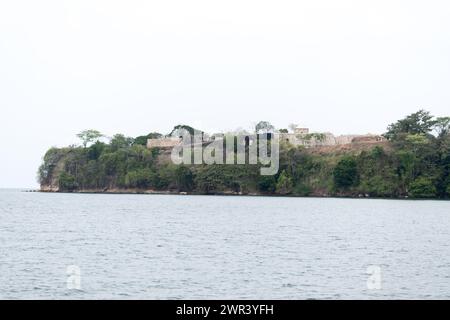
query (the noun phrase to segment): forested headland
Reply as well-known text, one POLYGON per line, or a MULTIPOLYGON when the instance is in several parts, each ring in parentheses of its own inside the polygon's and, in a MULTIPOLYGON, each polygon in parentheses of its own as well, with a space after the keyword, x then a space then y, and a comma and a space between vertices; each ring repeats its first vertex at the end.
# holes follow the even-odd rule
MULTIPOLYGON (((160 133, 152 133, 134 138, 118 134, 107 140, 97 130, 87 130, 79 134, 82 144, 63 148, 52 148, 45 154, 38 176, 42 191, 71 192, 187 193, 192 194, 238 194, 304 196, 378 197, 387 198, 427 198, 450 199, 450 117, 434 117, 428 111, 421 110, 389 125, 383 135, 387 140, 374 144, 363 144, 322 148, 305 148, 284 143, 280 145, 280 169, 275 176, 261 176, 258 165, 174 165, 170 159, 170 150, 146 147, 147 139, 163 137, 160 133)), ((288 129, 278 129, 282 132, 288 129)))

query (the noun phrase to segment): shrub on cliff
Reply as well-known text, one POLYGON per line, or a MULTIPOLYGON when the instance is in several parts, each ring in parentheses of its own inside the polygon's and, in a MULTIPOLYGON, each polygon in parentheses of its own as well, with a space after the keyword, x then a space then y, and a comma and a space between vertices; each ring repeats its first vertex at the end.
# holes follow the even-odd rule
POLYGON ((284 169, 283 171, 278 178, 276 186, 276 193, 284 195, 292 193, 293 187, 293 183, 292 179, 287 173, 284 169))
POLYGON ((75 177, 63 171, 63 172, 60 173, 58 180, 59 187, 60 191, 66 191, 70 192, 76 190, 78 186, 75 177))
POLYGON ((92 145, 88 148, 88 156, 89 160, 96 160, 99 158, 106 146, 106 144, 99 141, 98 141, 92 145))
POLYGON ((433 181, 431 179, 424 177, 419 177, 411 183, 409 190, 410 197, 411 196, 415 198, 431 198, 436 197, 436 188, 433 181))
POLYGON ((395 176, 386 176, 378 174, 377 176, 376 174, 371 177, 368 177, 363 180, 361 178, 361 183, 357 191, 362 194, 368 194, 373 197, 393 197, 397 195, 397 186, 395 182, 395 176))
POLYGON ((163 137, 163 135, 159 133, 155 132, 154 132, 144 136, 139 136, 134 139, 133 144, 135 145, 139 145, 146 146, 147 144, 148 139, 158 139, 163 137))
POLYGON ((303 183, 299 183, 294 187, 293 194, 298 195, 296 196, 301 196, 305 197, 310 195, 312 192, 312 188, 308 185, 303 183))
POLYGON ((269 193, 271 193, 275 191, 276 187, 276 180, 274 176, 260 176, 258 180, 258 190, 262 192, 269 193))
POLYGON ((188 167, 181 165, 175 169, 175 177, 178 190, 183 192, 192 191, 194 187, 194 182, 193 175, 191 171, 188 167))
POLYGON ((347 189, 353 186, 357 185, 359 179, 357 165, 356 161, 353 157, 347 156, 339 161, 334 169, 333 174, 335 187, 338 189, 347 189))
POLYGON ((128 172, 125 176, 125 183, 126 187, 131 188, 140 188, 144 189, 149 187, 155 184, 157 177, 156 173, 151 171, 148 169, 137 169, 139 170, 135 170, 128 172))
POLYGON ((50 148, 46 153, 43 159, 43 162, 39 168, 38 173, 38 182, 42 185, 46 185, 50 184, 56 167, 61 160, 66 154, 66 149, 50 148))

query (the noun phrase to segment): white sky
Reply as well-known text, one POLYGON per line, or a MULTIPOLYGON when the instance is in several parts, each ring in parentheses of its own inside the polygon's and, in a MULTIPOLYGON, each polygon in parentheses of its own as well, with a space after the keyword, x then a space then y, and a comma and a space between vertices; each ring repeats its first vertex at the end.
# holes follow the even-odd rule
POLYGON ((74 135, 83 129, 94 128, 111 135, 118 132, 133 136, 155 131, 166 133, 176 124, 189 124, 210 132, 250 127, 259 120, 268 120, 280 129, 293 122, 320 131, 330 131, 336 133, 382 133, 388 124, 422 107, 437 115, 450 115, 450 3, 446 1, 325 0, 295 1, 229 0, 225 1, 205 0, 124 1, 0 0, 0 130, 2 147, 0 157, 0 187, 36 187, 36 172, 45 151, 52 146, 62 146, 77 142, 74 135))

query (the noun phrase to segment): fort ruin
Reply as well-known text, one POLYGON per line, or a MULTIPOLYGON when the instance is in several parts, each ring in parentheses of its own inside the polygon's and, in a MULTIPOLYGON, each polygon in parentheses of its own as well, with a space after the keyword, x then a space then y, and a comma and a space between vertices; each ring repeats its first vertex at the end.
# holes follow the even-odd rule
MULTIPOLYGON (((294 146, 302 146, 307 148, 311 148, 325 146, 332 146, 356 144, 365 144, 378 143, 383 141, 386 139, 379 135, 372 134, 358 135, 342 135, 336 136, 333 134, 328 132, 322 133, 310 133, 309 128, 297 128, 291 133, 279 133, 280 142, 287 143, 294 146)), ((166 136, 166 137, 154 139, 148 139, 147 144, 147 149, 158 148, 172 148, 182 143, 182 138, 178 137, 166 136)), ((205 135, 202 143, 207 144, 215 140, 221 139, 225 138, 223 134, 217 134, 210 137, 205 135)))
POLYGON ((363 143, 377 143, 385 140, 385 138, 379 135, 370 134, 362 135, 342 135, 336 136, 331 133, 296 133, 280 133, 280 140, 295 146, 313 147, 330 146, 345 145, 363 143))
POLYGON ((148 149, 157 148, 172 148, 180 144, 182 140, 181 138, 175 137, 163 137, 165 138, 148 139, 147 142, 147 147, 148 149))

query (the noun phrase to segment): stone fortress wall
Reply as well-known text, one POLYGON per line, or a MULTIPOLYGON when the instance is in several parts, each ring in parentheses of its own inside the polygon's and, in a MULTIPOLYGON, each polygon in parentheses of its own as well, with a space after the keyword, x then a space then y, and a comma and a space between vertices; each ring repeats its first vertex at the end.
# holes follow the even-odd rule
POLYGON ((291 144, 295 146, 313 147, 342 145, 362 143, 375 143, 386 140, 385 138, 379 135, 370 134, 362 135, 342 135, 336 136, 329 132, 323 133, 309 133, 309 130, 306 128, 299 128, 294 131, 294 133, 284 133, 280 134, 280 140, 291 144))
POLYGON ((147 142, 147 148, 150 149, 158 147, 159 148, 172 148, 177 145, 181 143, 181 138, 173 137, 163 137, 165 138, 152 139, 148 139, 147 142))
MULTIPOLYGON (((379 135, 370 134, 362 135, 342 135, 336 136, 329 132, 323 133, 310 133, 308 128, 298 128, 292 133, 279 133, 280 141, 296 146, 303 146, 309 148, 324 146, 332 146, 354 144, 365 143, 363 144, 373 143, 377 143, 385 140, 385 138, 379 135)), ((165 138, 153 139, 148 139, 147 146, 148 149, 155 148, 172 148, 181 143, 182 139, 177 137, 163 137, 165 138)), ((207 143, 212 141, 215 139, 222 139, 223 136, 216 135, 218 137, 210 137, 206 136, 202 143, 207 143)))

